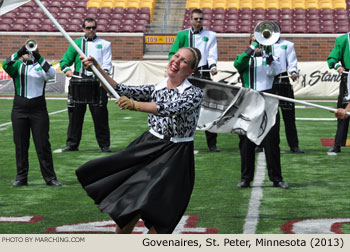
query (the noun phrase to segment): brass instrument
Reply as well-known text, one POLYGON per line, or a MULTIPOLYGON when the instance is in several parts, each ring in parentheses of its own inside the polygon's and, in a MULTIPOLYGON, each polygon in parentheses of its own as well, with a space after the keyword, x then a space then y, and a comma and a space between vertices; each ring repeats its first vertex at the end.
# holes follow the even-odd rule
POLYGON ((25 44, 25 46, 28 52, 30 59, 34 60, 33 53, 33 52, 37 50, 38 46, 38 44, 36 40, 34 39, 28 39, 25 44))
POLYGON ((278 24, 272 21, 260 21, 256 26, 254 30, 254 35, 255 39, 258 43, 264 47, 269 46, 274 44, 279 40, 281 32, 279 27, 278 24))

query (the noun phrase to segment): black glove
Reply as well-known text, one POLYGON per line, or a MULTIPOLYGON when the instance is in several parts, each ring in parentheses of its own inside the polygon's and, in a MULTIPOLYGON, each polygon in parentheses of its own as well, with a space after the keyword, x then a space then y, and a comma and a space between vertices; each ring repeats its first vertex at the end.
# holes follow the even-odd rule
POLYGON ((23 56, 23 55, 28 53, 26 48, 27 47, 23 46, 21 48, 17 53, 19 57, 23 56))
POLYGON ((36 61, 38 61, 39 60, 41 56, 39 52, 39 49, 35 49, 37 50, 33 51, 33 55, 36 61))
POLYGON ((266 49, 265 54, 266 52, 267 56, 266 62, 268 65, 272 65, 271 64, 274 60, 273 56, 272 55, 272 48, 271 46, 267 46, 266 49))

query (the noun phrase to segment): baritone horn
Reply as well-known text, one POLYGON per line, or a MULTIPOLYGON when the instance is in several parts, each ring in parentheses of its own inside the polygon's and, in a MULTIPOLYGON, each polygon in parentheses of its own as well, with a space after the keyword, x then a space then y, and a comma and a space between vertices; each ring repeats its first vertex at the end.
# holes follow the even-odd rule
POLYGON ((261 45, 265 47, 265 46, 269 46, 274 44, 279 40, 281 31, 277 23, 272 21, 260 21, 256 26, 254 30, 254 36, 256 41, 261 45))

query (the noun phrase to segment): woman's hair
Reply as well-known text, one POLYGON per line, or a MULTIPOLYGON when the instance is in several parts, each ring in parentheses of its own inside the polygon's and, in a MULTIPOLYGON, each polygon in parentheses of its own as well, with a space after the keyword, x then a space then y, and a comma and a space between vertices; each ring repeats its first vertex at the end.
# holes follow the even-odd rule
POLYGON ((186 49, 190 50, 192 52, 194 60, 191 67, 194 70, 196 70, 201 59, 201 53, 199 49, 191 47, 186 47, 186 49))

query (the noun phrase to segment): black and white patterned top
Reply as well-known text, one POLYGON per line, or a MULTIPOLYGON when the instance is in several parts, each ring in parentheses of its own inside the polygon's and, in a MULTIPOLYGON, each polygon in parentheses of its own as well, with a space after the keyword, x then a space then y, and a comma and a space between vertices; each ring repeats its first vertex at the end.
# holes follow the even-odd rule
POLYGON ((151 129, 162 135, 171 137, 182 138, 193 137, 195 133, 200 111, 200 106, 203 98, 203 94, 201 89, 191 84, 187 79, 179 86, 175 89, 167 89, 167 79, 156 85, 127 86, 119 83, 116 88, 117 93, 121 96, 125 96, 133 99, 137 101, 152 102, 156 102, 158 114, 157 115, 149 114, 148 119, 148 124, 151 129))

